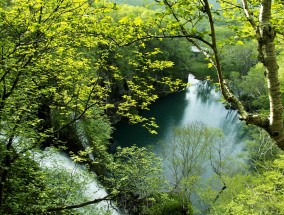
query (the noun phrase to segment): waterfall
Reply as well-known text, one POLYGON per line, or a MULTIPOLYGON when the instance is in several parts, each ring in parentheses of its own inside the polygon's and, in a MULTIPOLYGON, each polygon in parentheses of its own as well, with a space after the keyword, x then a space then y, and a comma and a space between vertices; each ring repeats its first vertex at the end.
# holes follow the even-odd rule
MULTIPOLYGON (((70 175, 70 177, 76 177, 76 179, 85 184, 85 188, 83 192, 84 197, 89 201, 96 199, 105 197, 108 195, 106 190, 101 186, 94 173, 90 174, 86 168, 83 165, 73 162, 68 155, 62 152, 49 148, 42 152, 34 152, 34 158, 39 164, 43 168, 56 168, 61 169, 67 171, 70 175)), ((83 213, 82 214, 86 215, 88 214, 92 215, 96 214, 103 215, 121 215, 118 208, 113 205, 115 204, 110 201, 102 201, 98 203, 93 205, 89 205, 86 209, 82 208, 77 210, 83 213)))

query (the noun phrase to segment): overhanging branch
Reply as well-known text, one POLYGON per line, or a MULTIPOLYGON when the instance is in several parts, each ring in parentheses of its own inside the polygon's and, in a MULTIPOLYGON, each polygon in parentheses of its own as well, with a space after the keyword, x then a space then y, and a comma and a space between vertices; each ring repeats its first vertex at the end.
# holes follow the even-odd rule
POLYGON ((108 201, 113 199, 113 196, 112 195, 108 195, 102 198, 95 199, 91 201, 89 201, 82 203, 73 205, 53 207, 54 208, 48 208, 44 211, 49 212, 57 212, 65 210, 69 210, 83 207, 88 205, 95 204, 96 204, 102 201, 108 201))

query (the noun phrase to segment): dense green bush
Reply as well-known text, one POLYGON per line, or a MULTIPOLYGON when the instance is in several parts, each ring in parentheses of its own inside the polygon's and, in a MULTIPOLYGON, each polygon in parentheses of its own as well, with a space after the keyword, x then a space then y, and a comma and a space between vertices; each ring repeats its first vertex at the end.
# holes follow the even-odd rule
POLYGON ((160 193, 160 194, 155 197, 154 200, 155 200, 152 206, 148 207, 144 207, 143 214, 148 215, 189 215, 193 214, 193 210, 191 204, 191 203, 184 205, 182 200, 180 196, 177 194, 160 193))

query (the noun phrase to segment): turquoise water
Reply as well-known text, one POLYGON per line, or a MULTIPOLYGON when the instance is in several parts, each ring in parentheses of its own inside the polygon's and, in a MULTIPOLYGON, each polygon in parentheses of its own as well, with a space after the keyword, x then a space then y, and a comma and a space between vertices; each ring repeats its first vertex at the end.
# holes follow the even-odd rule
POLYGON ((189 75, 189 82, 191 85, 187 90, 177 93, 168 96, 160 99, 155 103, 150 106, 150 111, 146 111, 142 112, 142 115, 148 117, 155 117, 159 128, 157 129, 158 135, 153 135, 140 125, 131 125, 126 122, 119 122, 114 133, 115 145, 124 147, 133 145, 135 144, 139 146, 154 146, 154 151, 158 152, 160 147, 159 143, 164 142, 171 136, 173 129, 177 127, 182 127, 192 122, 198 121, 202 122, 208 126, 222 129, 225 135, 231 139, 237 144, 241 142, 239 132, 243 126, 238 119, 237 111, 231 111, 226 109, 220 100, 221 96, 220 92, 217 92, 213 86, 206 82, 197 81, 192 75, 189 75))

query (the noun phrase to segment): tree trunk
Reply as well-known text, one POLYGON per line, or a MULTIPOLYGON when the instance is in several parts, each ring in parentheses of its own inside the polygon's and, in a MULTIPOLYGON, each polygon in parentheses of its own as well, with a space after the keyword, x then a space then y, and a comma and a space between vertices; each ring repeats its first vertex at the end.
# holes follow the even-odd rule
POLYGON ((284 149, 284 142, 283 119, 283 115, 282 117, 283 109, 282 101, 281 99, 280 84, 278 76, 278 70, 279 66, 277 64, 275 46, 274 41, 276 34, 274 27, 270 24, 271 14, 271 8, 272 0, 263 0, 261 4, 260 14, 259 19, 260 24, 259 29, 260 36, 258 39, 260 56, 263 56, 262 62, 266 70, 268 86, 269 94, 270 108, 269 125, 269 129, 267 130, 272 138, 275 140, 280 149, 284 149))
POLYGON ((259 26, 254 22, 253 15, 249 10, 248 3, 246 0, 242 0, 243 8, 248 21, 255 28, 256 36, 258 43, 259 60, 261 61, 266 69, 266 75, 268 84, 270 107, 270 115, 268 119, 257 114, 248 113, 241 102, 232 92, 223 77, 221 65, 218 55, 219 55, 216 43, 216 38, 214 22, 210 6, 208 0, 203 0, 210 25, 213 55, 216 70, 217 70, 221 90, 224 97, 229 103, 234 103, 238 110, 240 115, 240 119, 245 121, 248 124, 253 124, 266 130, 279 148, 284 150, 284 141, 283 118, 282 114, 283 112, 283 107, 281 98, 280 85, 278 74, 278 68, 274 41, 276 34, 274 27, 270 24, 271 16, 271 10, 272 0, 262 0, 261 5, 259 19, 259 26))

